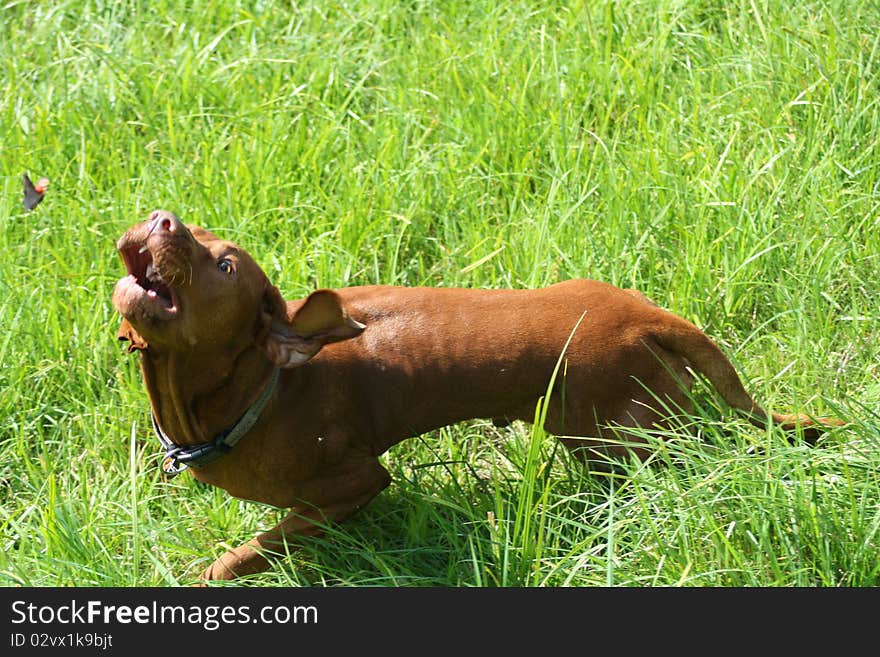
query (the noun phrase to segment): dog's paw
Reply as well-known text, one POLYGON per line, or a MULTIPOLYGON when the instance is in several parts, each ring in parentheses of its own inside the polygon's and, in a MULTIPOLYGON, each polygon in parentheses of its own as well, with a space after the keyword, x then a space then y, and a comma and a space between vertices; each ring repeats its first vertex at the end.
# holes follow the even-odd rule
POLYGON ((270 563, 262 554, 254 549, 249 543, 227 552, 217 559, 200 574, 199 580, 204 583, 214 581, 229 581, 244 576, 262 572, 270 568, 270 563))

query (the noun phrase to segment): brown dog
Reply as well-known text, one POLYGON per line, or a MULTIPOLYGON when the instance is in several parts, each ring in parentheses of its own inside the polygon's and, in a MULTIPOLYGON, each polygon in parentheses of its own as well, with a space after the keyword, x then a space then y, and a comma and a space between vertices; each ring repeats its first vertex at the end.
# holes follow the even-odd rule
POLYGON ((692 368, 706 377, 726 401, 759 427, 770 421, 790 430, 799 424, 810 437, 841 421, 766 413, 745 391, 732 365, 715 344, 693 324, 654 305, 640 293, 593 281, 573 280, 538 290, 467 290, 375 286, 315 291, 307 299, 287 302, 245 250, 200 228, 183 225, 171 212, 154 211, 149 220, 128 230, 116 244, 129 274, 117 283, 112 300, 123 319, 118 335, 139 353, 157 433, 167 448, 166 470, 173 472, 188 463, 195 478, 223 488, 235 496, 293 509, 275 528, 219 558, 201 575, 204 580, 227 579, 268 569, 268 557, 283 551, 285 536, 316 533, 324 520, 343 520, 370 501, 391 482, 377 457, 400 440, 471 417, 531 421, 562 351, 568 367, 550 397, 546 427, 584 460, 630 449, 643 458, 644 450, 607 440, 645 442, 625 429, 668 427, 670 408, 688 414, 692 368))

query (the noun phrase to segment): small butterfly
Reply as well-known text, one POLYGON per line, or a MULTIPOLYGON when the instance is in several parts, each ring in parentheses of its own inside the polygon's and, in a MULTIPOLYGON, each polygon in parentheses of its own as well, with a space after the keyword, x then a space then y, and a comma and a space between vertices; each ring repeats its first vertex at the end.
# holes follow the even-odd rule
POLYGON ((23 203, 25 210, 32 210, 42 201, 50 182, 48 178, 44 177, 40 178, 35 185, 27 174, 23 174, 24 194, 23 203))

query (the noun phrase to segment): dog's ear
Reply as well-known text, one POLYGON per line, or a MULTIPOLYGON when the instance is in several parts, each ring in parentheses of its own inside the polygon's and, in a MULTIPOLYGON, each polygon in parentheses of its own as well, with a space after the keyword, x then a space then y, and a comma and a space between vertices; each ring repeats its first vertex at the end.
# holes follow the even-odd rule
POLYGON ((117 334, 118 341, 129 341, 128 352, 130 353, 136 350, 143 350, 147 348, 147 343, 139 333, 134 328, 127 319, 123 318, 117 334))
POLYGON ((343 307, 339 296, 331 290, 318 290, 312 293, 288 319, 285 303, 276 287, 269 285, 264 300, 264 321, 268 329, 261 332, 257 342, 276 365, 283 368, 293 368, 306 362, 318 353, 325 344, 357 337, 366 326, 351 318, 343 307))

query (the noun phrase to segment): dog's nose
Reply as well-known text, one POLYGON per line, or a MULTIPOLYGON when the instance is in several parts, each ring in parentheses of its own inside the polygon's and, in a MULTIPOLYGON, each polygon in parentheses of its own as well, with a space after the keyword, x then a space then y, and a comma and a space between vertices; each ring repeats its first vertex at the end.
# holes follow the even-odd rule
POLYGON ((149 220, 151 225, 150 232, 158 231, 173 232, 179 230, 182 224, 178 218, 172 213, 166 210, 154 210, 150 215, 149 220))

